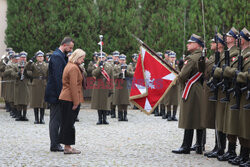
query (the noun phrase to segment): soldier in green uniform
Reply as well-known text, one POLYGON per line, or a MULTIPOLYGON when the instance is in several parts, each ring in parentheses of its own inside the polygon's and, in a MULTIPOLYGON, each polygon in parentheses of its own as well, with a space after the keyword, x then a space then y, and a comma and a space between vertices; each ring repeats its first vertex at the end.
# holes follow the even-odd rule
POLYGON ((8 64, 10 54, 12 51, 13 53, 12 48, 6 48, 6 54, 1 57, 0 66, 0 73, 2 81, 1 90, 1 95, 3 98, 5 102, 5 104, 6 112, 10 112, 11 109, 10 106, 9 102, 6 99, 6 80, 3 76, 3 73, 5 70, 6 65, 8 64))
MULTIPOLYGON (((176 117, 177 110, 178 104, 178 85, 173 85, 169 91, 167 93, 164 99, 164 103, 166 107, 167 105, 167 114, 166 116, 168 121, 178 121, 176 117), (173 105, 173 113, 171 117, 171 109, 173 105)), ((176 53, 172 51, 168 54, 169 58, 169 63, 173 68, 177 70, 176 55, 176 53)))
MULTIPOLYGON (((208 88, 207 82, 211 79, 211 75, 213 68, 215 64, 215 54, 212 54, 206 62, 206 67, 205 67, 203 88, 204 92, 204 112, 202 112, 201 120, 202 124, 202 127, 211 129, 215 129, 216 109, 216 102, 209 101, 209 97, 213 97, 213 92, 211 92, 209 86, 208 88)), ((225 44, 223 40, 223 36, 219 33, 217 33, 215 37, 216 39, 215 41, 214 37, 211 41, 211 50, 215 52, 217 51, 220 53, 220 57, 224 56, 223 55, 224 47, 225 44)), ((223 154, 224 152, 224 150, 220 148, 217 140, 218 136, 217 137, 218 133, 216 130, 215 135, 215 145, 212 151, 204 153, 206 154, 203 154, 209 158, 215 158, 218 156, 223 154)))
POLYGON ((94 64, 96 64, 98 56, 98 54, 99 53, 95 52, 93 54, 93 60, 89 62, 87 69, 87 73, 90 78, 92 76, 92 72, 95 67, 94 68, 94 64))
POLYGON ((204 45, 203 39, 200 36, 193 34, 189 40, 188 39, 187 49, 191 54, 185 58, 184 66, 178 76, 177 80, 181 87, 183 93, 182 98, 180 102, 179 128, 184 128, 184 137, 182 145, 179 149, 171 151, 174 153, 179 154, 190 154, 190 149, 192 142, 194 129, 196 129, 197 137, 197 142, 198 146, 196 148, 196 153, 201 155, 203 151, 202 144, 202 140, 203 132, 200 119, 203 106, 201 99, 203 95, 203 91, 202 82, 200 81, 201 73, 198 68, 198 62, 201 56, 204 45))
MULTIPOLYGON (((243 133, 239 133, 241 130, 244 131, 244 125, 243 123, 243 127, 240 127, 244 121, 246 115, 242 114, 244 112, 243 108, 237 107, 236 103, 236 99, 231 96, 230 101, 227 106, 227 110, 225 120, 225 126, 224 131, 228 136, 229 143, 233 144, 235 147, 237 138, 239 139, 240 139, 241 146, 240 151, 240 155, 234 158, 230 158, 237 154, 235 152, 235 148, 234 146, 234 150, 228 150, 231 155, 231 156, 228 160, 228 162, 234 165, 239 165, 245 163, 249 158, 249 149, 247 145, 248 142, 247 139, 242 138, 238 138, 240 136, 238 135, 246 137, 246 136, 248 136, 243 133), (240 117, 241 114, 241 119, 240 117)), ((231 67, 226 67, 223 74, 225 78, 226 77, 230 78, 233 80, 244 67, 246 72, 247 68, 243 66, 240 70, 238 66, 239 66, 238 61, 240 61, 240 56, 238 56, 232 63, 231 67)), ((238 39, 238 44, 242 43, 243 45, 242 47, 243 51, 239 52, 243 58, 243 59, 247 60, 250 53, 247 53, 250 51, 247 49, 249 46, 249 42, 243 38, 241 37, 245 37, 249 40, 249 32, 247 29, 243 29, 240 34, 241 38, 239 36, 238 39), (242 40, 244 42, 239 42, 242 40), (247 38, 247 34, 248 34, 248 38, 247 38)), ((237 48, 241 50, 241 47, 237 48)), ((243 65, 247 65, 244 62, 243 65)), ((245 98, 243 97, 245 96, 241 97, 239 98, 245 98)))
POLYGON ((113 72, 112 67, 110 64, 110 63, 105 62, 106 56, 107 55, 103 52, 99 54, 97 63, 95 64, 94 65, 94 69, 92 72, 92 74, 95 79, 95 81, 92 92, 91 105, 91 109, 96 109, 98 112, 98 120, 97 125, 104 124, 109 124, 107 120, 107 116, 106 114, 107 110, 110 110, 110 106, 108 102, 108 98, 111 94, 112 88, 112 80, 113 72))
POLYGON ((122 53, 119 57, 119 64, 114 67, 114 79, 116 79, 115 86, 114 100, 114 104, 118 106, 118 121, 128 121, 127 116, 127 107, 129 104, 129 95, 128 80, 125 78, 129 77, 133 77, 134 74, 132 66, 127 66, 126 61, 126 56, 123 54, 122 53))
POLYGON ((20 54, 20 59, 19 57, 18 65, 13 67, 12 69, 12 73, 11 75, 16 79, 14 85, 14 104, 17 110, 17 116, 16 121, 28 121, 27 116, 26 118, 27 110, 27 106, 29 102, 29 93, 28 84, 29 80, 25 74, 26 73, 24 68, 26 63, 27 53, 23 51, 20 54))
MULTIPOLYGON (((114 100, 115 92, 115 85, 113 85, 113 88, 112 93, 110 97, 111 101, 111 118, 116 118, 116 105, 114 103, 115 98, 114 100)), ((112 54, 113 59, 112 68, 114 71, 114 67, 119 64, 119 58, 120 52, 116 50, 116 52, 115 50, 112 54)), ((116 81, 116 78, 115 80, 113 76, 113 83, 117 82, 116 81)), ((113 74, 114 76, 114 72, 113 70, 113 74)))
POLYGON ((242 161, 240 164, 241 167, 250 167, 249 151, 250 151, 250 132, 248 128, 250 127, 250 122, 249 120, 250 116, 249 93, 250 75, 249 68, 250 70, 250 44, 249 46, 250 40, 250 35, 249 31, 245 28, 240 32, 241 38, 242 55, 244 60, 242 72, 239 72, 237 78, 237 82, 244 85, 247 89, 243 92, 241 99, 240 105, 239 122, 239 131, 238 136, 240 143, 241 146, 245 148, 245 150, 246 150, 244 154, 243 153, 236 159, 235 157, 235 162, 242 161), (249 159, 248 161, 244 162, 244 161, 248 159, 249 159))
POLYGON ((43 52, 39 50, 40 51, 36 52, 34 57, 26 64, 25 68, 31 75, 32 80, 31 85, 31 94, 30 107, 34 109, 35 120, 34 124, 45 124, 44 119, 44 114, 46 106, 46 102, 44 100, 44 95, 47 81, 48 68, 48 64, 44 62, 44 54, 43 52), (40 120, 39 117, 39 109, 40 111, 40 120), (36 58, 36 63, 35 61, 36 58))
POLYGON ((14 105, 14 82, 16 78, 14 78, 11 74, 14 67, 16 68, 19 57, 19 54, 17 54, 13 51, 12 50, 9 56, 10 60, 5 67, 2 77, 3 76, 7 82, 6 83, 6 100, 9 104, 10 108, 10 116, 12 116, 12 118, 16 118, 17 116, 17 111, 14 105))
MULTIPOLYGON (((129 66, 131 66, 134 73, 135 72, 138 56, 138 55, 139 54, 135 53, 133 54, 132 55, 132 62, 129 63, 129 66)), ((129 93, 130 93, 132 84, 133 77, 129 77, 128 80, 129 93)), ((129 104, 134 107, 132 108, 134 109, 138 109, 136 106, 131 103, 129 104)))
MULTIPOLYGON (((222 98, 226 96, 221 92, 223 91, 219 91, 218 94, 218 101, 216 105, 216 126, 218 133, 219 138, 223 139, 219 141, 223 151, 225 148, 226 142, 224 138, 225 138, 225 134, 228 133, 227 137, 229 141, 228 146, 228 151, 224 154, 216 158, 220 161, 228 161, 228 160, 236 157, 236 151, 235 153, 236 145, 236 138, 234 135, 230 135, 229 131, 228 130, 232 128, 228 126, 227 127, 227 122, 230 118, 226 116, 232 115, 228 113, 235 113, 237 112, 232 112, 228 110, 228 105, 230 104, 225 103, 226 101, 222 98)), ((229 51, 230 59, 230 65, 235 65, 238 63, 233 63, 238 55, 239 51, 236 45, 237 36, 239 33, 233 26, 231 29, 226 35, 227 46, 229 51)), ((218 67, 217 67, 214 72, 214 77, 219 78, 223 75, 223 78, 228 78, 225 72, 225 71, 227 67, 223 69, 218 67)), ((225 64, 225 56, 223 56, 220 61, 221 66, 225 64)), ((236 133, 234 132, 230 131, 234 134, 236 133)), ((237 118, 238 117, 234 118, 237 119, 237 118)))

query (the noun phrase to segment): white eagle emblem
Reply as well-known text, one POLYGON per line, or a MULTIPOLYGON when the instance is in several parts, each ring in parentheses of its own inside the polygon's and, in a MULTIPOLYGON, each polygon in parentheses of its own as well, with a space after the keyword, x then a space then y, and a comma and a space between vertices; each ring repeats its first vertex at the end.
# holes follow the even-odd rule
POLYGON ((145 76, 146 86, 152 88, 150 89, 155 89, 155 85, 153 84, 155 80, 156 79, 152 79, 151 81, 151 73, 147 70, 145 70, 145 74, 144 72, 145 76))

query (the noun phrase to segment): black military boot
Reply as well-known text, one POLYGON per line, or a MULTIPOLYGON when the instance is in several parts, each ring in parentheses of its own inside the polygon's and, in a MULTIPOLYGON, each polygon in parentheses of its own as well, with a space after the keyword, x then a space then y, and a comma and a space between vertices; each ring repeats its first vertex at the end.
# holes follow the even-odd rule
POLYGON ((219 140, 217 145, 218 149, 213 153, 212 153, 206 157, 210 158, 217 158, 218 156, 222 156, 224 153, 224 151, 226 147, 226 134, 223 133, 219 131, 217 131, 218 139, 219 140))
POLYGON ((118 111, 118 121, 122 121, 123 119, 123 115, 122 111, 118 111))
POLYGON ((21 121, 28 121, 28 119, 26 115, 27 115, 27 110, 23 110, 23 115, 21 119, 23 120, 21 121))
POLYGON ((159 107, 157 106, 154 110, 154 116, 160 116, 159 111, 159 107))
POLYGON ((34 113, 35 119, 34 124, 39 124, 38 113, 38 108, 34 108, 34 113))
POLYGON ((102 110, 98 110, 98 122, 95 124, 98 125, 102 124, 102 110))
POLYGON ((248 110, 250 110, 250 104, 247 104, 243 106, 243 109, 248 110))
POLYGON ((127 116, 127 111, 123 111, 125 112, 122 114, 124 114, 123 121, 128 121, 127 116))
POLYGON ((40 108, 40 124, 45 124, 44 118, 45 110, 44 108, 40 108))
POLYGON ((15 121, 22 121, 21 112, 21 110, 17 110, 16 118, 15 121))
POLYGON ((167 117, 165 111, 165 105, 163 108, 161 105, 160 111, 162 114, 162 119, 167 119, 167 117))
POLYGON ((218 150, 217 137, 215 137, 215 145, 213 149, 211 149, 213 150, 205 153, 204 152, 204 156, 206 156, 210 158, 214 158, 209 156, 213 155, 215 152, 219 151, 218 150))
POLYGON ((106 110, 106 115, 110 115, 111 111, 110 110, 106 110))
POLYGON ((178 118, 177 120, 176 115, 177 111, 173 111, 172 121, 178 121, 178 118))
POLYGON ((115 109, 111 109, 111 118, 116 118, 116 114, 115 109))
POLYGON ((5 104, 6 112, 10 112, 10 107, 8 102, 5 102, 5 104))
POLYGON ((181 154, 190 154, 190 148, 192 143, 193 135, 193 129, 185 129, 184 132, 184 136, 182 145, 179 149, 175 150, 172 150, 172 153, 181 154))
POLYGON ((224 154, 220 156, 219 156, 216 158, 220 161, 229 161, 227 160, 232 159, 236 157, 237 156, 235 151, 236 147, 236 143, 233 143, 229 142, 228 145, 228 151, 224 154))
POLYGON ((107 111, 106 110, 102 110, 103 120, 103 124, 109 124, 109 122, 107 120, 107 111))
POLYGON ((19 116, 18 113, 17 109, 16 108, 12 108, 12 118, 17 118, 19 116))
POLYGON ((203 136, 204 130, 202 129, 197 129, 196 131, 196 135, 197 145, 195 149, 196 153, 198 154, 202 154, 203 152, 203 136))
POLYGON ((172 121, 171 112, 172 111, 167 111, 167 121, 172 121))
POLYGON ((233 165, 238 165, 243 164, 248 161, 249 157, 249 149, 245 147, 241 146, 240 151, 240 155, 234 158, 235 159, 230 159, 228 162, 233 165))

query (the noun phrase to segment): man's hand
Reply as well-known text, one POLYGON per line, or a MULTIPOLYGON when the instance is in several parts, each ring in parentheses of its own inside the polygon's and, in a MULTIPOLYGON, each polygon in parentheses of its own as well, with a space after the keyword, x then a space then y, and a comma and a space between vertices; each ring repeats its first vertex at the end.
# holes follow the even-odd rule
POLYGON ((76 110, 78 106, 79 105, 74 105, 72 108, 72 110, 76 110))

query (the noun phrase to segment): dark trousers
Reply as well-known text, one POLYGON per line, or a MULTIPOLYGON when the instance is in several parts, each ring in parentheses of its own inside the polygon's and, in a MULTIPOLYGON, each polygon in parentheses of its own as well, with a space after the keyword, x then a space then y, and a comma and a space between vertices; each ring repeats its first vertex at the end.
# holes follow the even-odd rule
POLYGON ((59 144, 59 131, 61 124, 61 108, 60 103, 53 103, 55 104, 50 104, 50 116, 49 127, 50 143, 51 141, 50 147, 53 148, 57 147, 59 144))
POLYGON ((80 105, 78 106, 76 110, 72 110, 73 104, 73 102, 67 101, 65 101, 61 100, 61 105, 62 111, 61 109, 62 115, 62 122, 60 131, 59 135, 60 139, 60 143, 64 144, 65 145, 74 145, 75 143, 75 126, 74 128, 75 121, 78 115, 80 109, 80 105))

